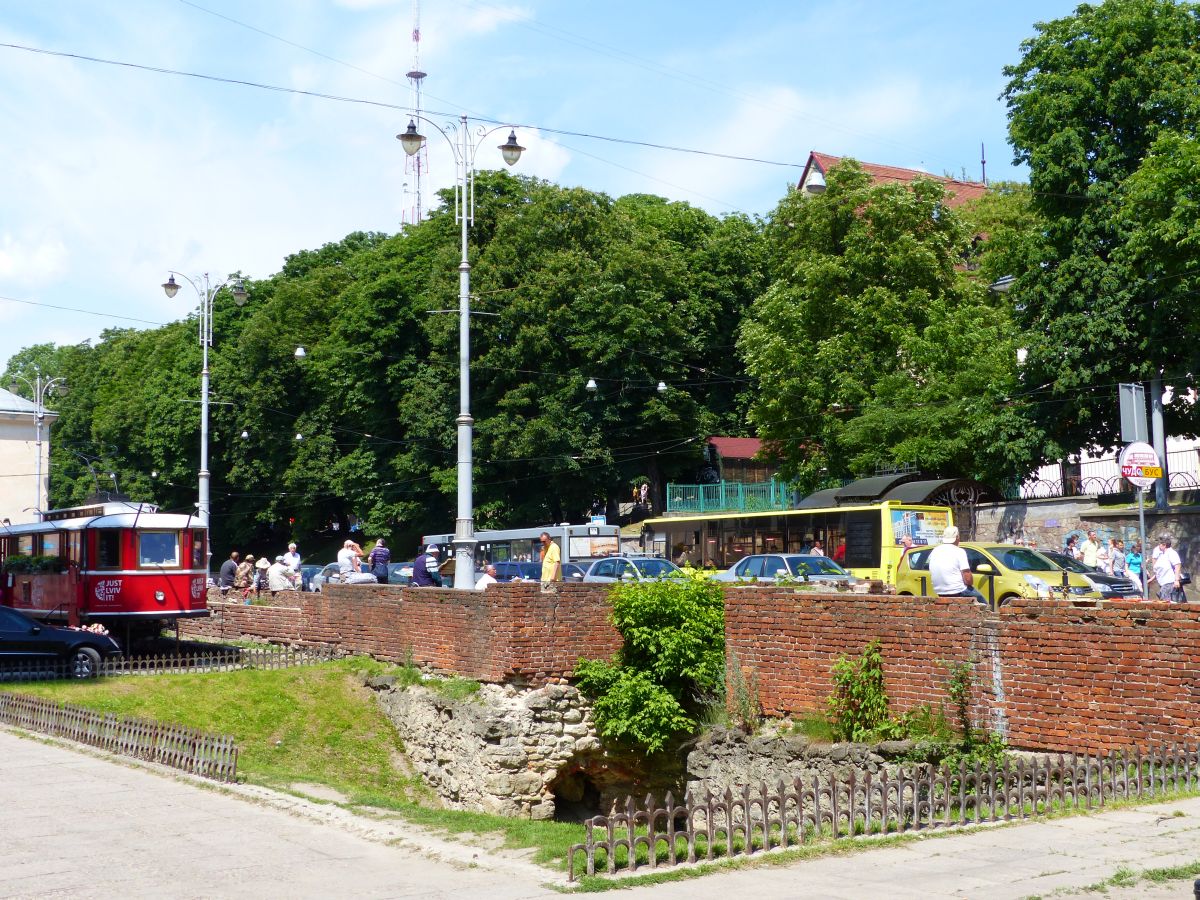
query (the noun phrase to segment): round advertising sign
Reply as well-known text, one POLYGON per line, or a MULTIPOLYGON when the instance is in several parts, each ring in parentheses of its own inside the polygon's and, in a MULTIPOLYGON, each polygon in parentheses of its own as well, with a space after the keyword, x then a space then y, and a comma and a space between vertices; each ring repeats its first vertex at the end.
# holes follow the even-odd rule
POLYGON ((1161 461, 1153 447, 1145 442, 1133 442, 1122 451, 1119 462, 1121 475, 1137 487, 1143 489, 1151 487, 1156 479, 1162 477, 1161 461))

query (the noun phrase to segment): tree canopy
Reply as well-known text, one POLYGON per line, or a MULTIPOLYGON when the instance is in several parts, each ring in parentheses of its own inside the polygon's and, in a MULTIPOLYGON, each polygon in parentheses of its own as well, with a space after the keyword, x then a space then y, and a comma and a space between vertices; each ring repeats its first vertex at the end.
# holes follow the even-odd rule
POLYGON ((740 331, 739 348, 750 376, 765 387, 750 406, 749 419, 782 460, 785 471, 810 488, 827 479, 875 473, 876 466, 910 463, 930 472, 945 471, 997 481, 1013 470, 1018 447, 1004 439, 1019 433, 1018 416, 1007 404, 1016 390, 1015 361, 1016 333, 1005 301, 960 270, 973 237, 960 215, 946 205, 943 185, 931 179, 902 184, 875 185, 856 163, 847 160, 827 173, 827 191, 810 199, 795 191, 780 202, 766 232, 777 270, 774 282, 748 313, 740 331))
MULTIPOLYGON (((1051 439, 1044 450, 1052 458, 1089 445, 1113 445, 1119 434, 1116 382, 1146 379, 1163 373, 1181 387, 1194 385, 1195 351, 1184 338, 1200 326, 1189 261, 1195 217, 1194 192, 1200 68, 1200 6, 1170 0, 1110 0, 1098 6, 1082 5, 1070 16, 1037 25, 1037 34, 1022 44, 1020 62, 1005 69, 1010 138, 1017 161, 1029 164, 1032 208, 1041 217, 1041 230, 1031 236, 1022 265, 1015 270, 1014 308, 1029 345, 1025 378, 1046 391, 1030 415, 1051 439)), ((1193 430, 1191 408, 1180 403, 1172 411, 1168 426, 1175 433, 1193 430)))

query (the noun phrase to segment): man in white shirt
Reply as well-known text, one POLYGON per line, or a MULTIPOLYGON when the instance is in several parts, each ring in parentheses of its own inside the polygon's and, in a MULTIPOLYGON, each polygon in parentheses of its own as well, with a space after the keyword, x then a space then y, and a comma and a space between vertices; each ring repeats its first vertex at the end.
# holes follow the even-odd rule
POLYGON ((1175 592, 1182 590, 1181 577, 1181 560, 1177 552, 1171 547, 1171 538, 1165 535, 1160 538, 1159 545, 1154 552, 1152 572, 1154 580, 1158 583, 1158 599, 1170 601, 1177 596, 1175 592))
POLYGON ((300 573, 301 557, 298 551, 297 544, 293 542, 288 544, 288 551, 283 555, 284 563, 293 573, 300 573))
POLYGON ((982 594, 973 588, 973 577, 965 550, 958 546, 960 532, 956 526, 949 526, 944 530, 941 543, 929 553, 928 565, 933 591, 937 596, 954 597, 968 597, 979 603, 987 603, 982 594))
POLYGON ((485 567, 484 574, 478 580, 475 585, 475 590, 481 591, 490 585, 497 583, 497 571, 494 565, 489 564, 485 567))
POLYGON ((1089 529, 1087 533, 1087 540, 1083 542, 1080 549, 1081 553, 1080 560, 1086 565, 1092 567, 1097 567, 1099 563, 1099 554, 1101 546, 1097 538, 1095 531, 1089 529))

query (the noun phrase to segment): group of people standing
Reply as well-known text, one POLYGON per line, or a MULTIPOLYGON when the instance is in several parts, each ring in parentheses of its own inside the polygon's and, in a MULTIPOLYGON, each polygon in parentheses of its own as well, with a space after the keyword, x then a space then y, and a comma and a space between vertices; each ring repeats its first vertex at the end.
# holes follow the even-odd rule
POLYGON ((1176 602, 1186 602, 1183 586, 1182 560, 1172 545, 1172 539, 1166 535, 1161 536, 1152 554, 1148 571, 1146 567, 1141 542, 1133 541, 1127 551, 1124 541, 1117 538, 1100 540, 1094 530, 1088 530, 1086 539, 1080 543, 1074 535, 1068 539, 1065 550, 1085 565, 1092 566, 1111 575, 1127 577, 1141 591, 1143 577, 1147 577, 1147 583, 1156 583, 1158 599, 1176 602))
POLYGON ((389 579, 390 552, 384 539, 376 539, 374 547, 365 557, 366 563, 364 568, 364 554, 361 546, 351 539, 346 540, 337 555, 340 579, 342 584, 367 584, 372 583, 387 584, 389 579))
POLYGON ((257 557, 248 553, 243 560, 238 551, 232 551, 229 558, 222 564, 218 577, 218 586, 223 597, 233 590, 240 591, 247 604, 267 590, 273 595, 281 591, 298 591, 301 583, 300 567, 301 559, 296 543, 289 543, 287 553, 276 556, 273 563, 265 556, 257 557))

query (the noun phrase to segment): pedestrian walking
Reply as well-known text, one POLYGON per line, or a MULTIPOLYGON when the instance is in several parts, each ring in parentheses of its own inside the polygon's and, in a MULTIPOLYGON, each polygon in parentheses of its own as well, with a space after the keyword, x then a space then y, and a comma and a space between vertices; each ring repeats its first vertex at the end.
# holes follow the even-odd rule
POLYGON ((1140 542, 1135 541, 1131 546, 1129 551, 1126 555, 1126 571, 1127 575, 1134 584, 1138 591, 1142 592, 1143 562, 1142 546, 1140 542))
POLYGON ((290 542, 288 545, 288 551, 283 555, 285 564, 289 569, 298 574, 300 571, 302 561, 296 543, 290 542))
POLYGON ((540 534, 541 550, 541 580, 543 584, 559 581, 561 576, 561 553, 559 547, 551 538, 547 531, 540 534))
POLYGON ((1126 569, 1127 567, 1124 541, 1113 538, 1110 550, 1110 566, 1111 574, 1118 577, 1126 577, 1126 569))
POLYGON ((1158 599, 1172 602, 1187 602, 1182 588, 1181 558, 1171 545, 1172 541, 1168 535, 1162 535, 1153 557, 1151 577, 1158 585, 1158 599))

